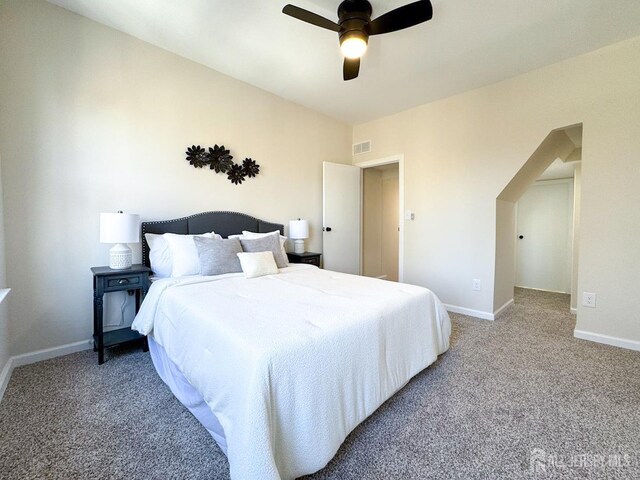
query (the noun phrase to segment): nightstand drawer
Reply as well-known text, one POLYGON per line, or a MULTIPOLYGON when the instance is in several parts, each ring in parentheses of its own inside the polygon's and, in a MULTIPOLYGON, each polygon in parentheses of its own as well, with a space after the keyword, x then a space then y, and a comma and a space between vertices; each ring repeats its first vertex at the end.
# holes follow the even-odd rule
POLYGON ((289 262, 293 264, 300 263, 312 265, 320 267, 321 259, 321 253, 308 252, 300 253, 288 252, 287 254, 289 262))
POLYGON ((317 266, 320 264, 319 257, 311 257, 307 258, 302 258, 300 259, 300 263, 309 264, 317 266))
POLYGON ((122 276, 115 276, 107 278, 105 287, 105 291, 124 290, 131 287, 140 287, 142 283, 142 277, 139 275, 124 275, 122 276))

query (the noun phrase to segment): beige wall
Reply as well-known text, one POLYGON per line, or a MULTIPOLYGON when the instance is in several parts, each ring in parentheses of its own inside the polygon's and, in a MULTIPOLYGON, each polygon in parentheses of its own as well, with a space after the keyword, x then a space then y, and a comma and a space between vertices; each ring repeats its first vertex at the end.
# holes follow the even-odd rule
POLYGON ((405 281, 430 287, 445 303, 481 312, 493 312, 496 239, 496 198, 551 130, 580 123, 584 125, 578 292, 588 291, 598 293, 598 308, 578 307, 578 329, 639 342, 640 334, 635 298, 640 285, 640 250, 636 247, 640 232, 640 215, 628 205, 640 204, 640 163, 637 156, 640 151, 640 37, 489 86, 354 127, 354 143, 371 139, 374 151, 358 158, 358 162, 399 154, 405 157, 405 208, 416 212, 415 222, 405 222, 405 281), (480 293, 472 290, 473 278, 481 278, 483 287, 480 293))
MULTIPOLYGON (((89 339, 92 329, 92 296, 90 267, 107 263, 109 245, 98 244, 99 212, 121 210, 141 214, 143 219, 166 219, 208 210, 236 210, 282 224, 299 217, 311 220, 310 250, 321 251, 322 161, 350 162, 351 127, 42 1, 23 0, 0 2, 0 130, 6 230, 7 276, 13 290, 10 305, 13 354, 89 339), (262 166, 260 175, 238 187, 220 175, 190 167, 183 156, 188 144, 211 145, 216 143, 230 147, 237 160, 252 156, 262 166)), ((140 260, 140 245, 134 246, 134 260, 140 260)))

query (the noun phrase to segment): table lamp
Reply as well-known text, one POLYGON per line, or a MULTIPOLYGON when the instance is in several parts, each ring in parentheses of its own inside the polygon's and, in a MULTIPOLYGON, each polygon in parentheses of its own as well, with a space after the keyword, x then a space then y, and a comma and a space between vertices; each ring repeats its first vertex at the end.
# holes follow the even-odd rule
POLYGON ((117 244, 110 249, 110 261, 109 266, 111 269, 120 270, 131 268, 132 264, 132 253, 131 248, 126 244, 131 243, 138 243, 140 240, 140 216, 136 214, 127 214, 120 211, 116 213, 100 213, 100 243, 117 244))
POLYGON ((289 222, 289 238, 294 239, 294 253, 304 253, 305 251, 304 240, 309 237, 309 226, 308 221, 299 219, 297 220, 293 220, 289 222))

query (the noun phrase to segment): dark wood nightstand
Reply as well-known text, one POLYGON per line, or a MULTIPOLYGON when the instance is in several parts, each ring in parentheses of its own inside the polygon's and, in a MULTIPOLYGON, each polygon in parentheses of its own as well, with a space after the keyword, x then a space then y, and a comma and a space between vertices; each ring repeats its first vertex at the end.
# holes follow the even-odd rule
POLYGON ((103 331, 103 297, 105 293, 121 291, 135 292, 135 308, 137 314, 141 303, 148 291, 150 284, 149 277, 151 269, 143 265, 138 264, 124 270, 114 270, 108 267, 92 267, 94 296, 94 351, 98 351, 98 361, 101 366, 104 362, 104 350, 109 347, 133 341, 143 341, 143 350, 148 352, 148 345, 145 337, 127 327, 106 332, 103 331))
POLYGON ((322 253, 307 252, 301 253, 287 252, 289 263, 302 263, 314 265, 320 268, 320 264, 322 253))

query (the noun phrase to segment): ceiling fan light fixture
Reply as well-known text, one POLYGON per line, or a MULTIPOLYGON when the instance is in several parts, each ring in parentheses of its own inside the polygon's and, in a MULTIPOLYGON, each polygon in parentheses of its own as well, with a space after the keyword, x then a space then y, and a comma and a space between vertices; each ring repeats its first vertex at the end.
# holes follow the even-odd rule
POLYGON ((392 10, 372 20, 373 9, 369 0, 343 0, 338 7, 338 21, 331 20, 312 12, 290 4, 284 6, 282 12, 287 15, 312 25, 338 33, 341 51, 344 56, 343 69, 343 77, 345 81, 352 80, 358 77, 362 57, 367 50, 369 37, 394 32, 408 28, 430 20, 433 16, 433 8, 430 0, 416 0, 410 3, 392 10))
POLYGON ((346 58, 353 59, 361 58, 367 50, 367 40, 365 35, 359 32, 351 32, 341 38, 341 51, 346 58))

